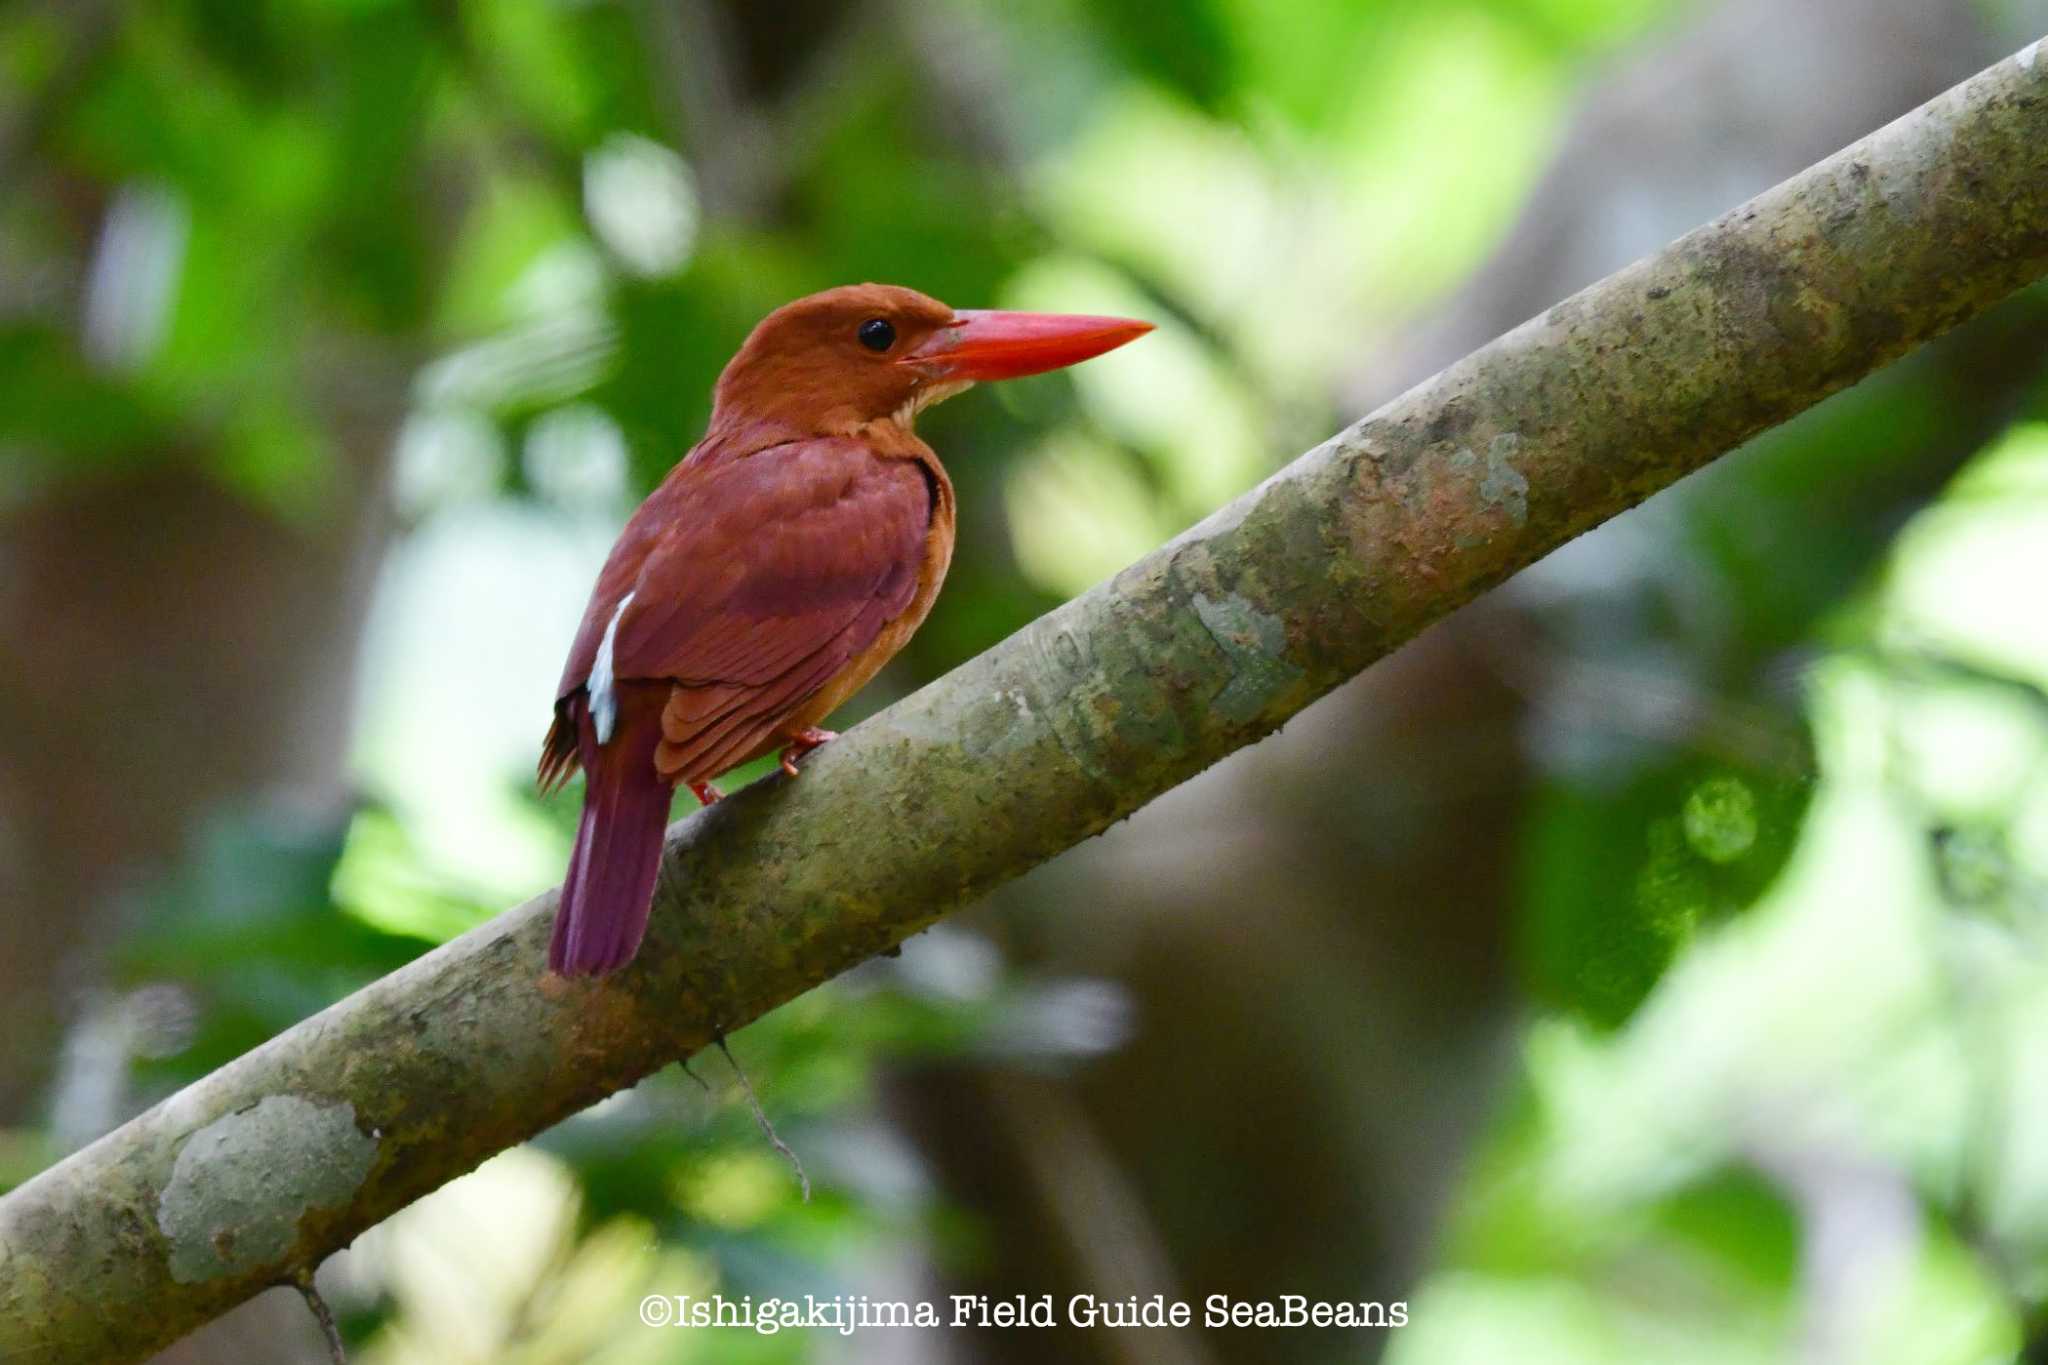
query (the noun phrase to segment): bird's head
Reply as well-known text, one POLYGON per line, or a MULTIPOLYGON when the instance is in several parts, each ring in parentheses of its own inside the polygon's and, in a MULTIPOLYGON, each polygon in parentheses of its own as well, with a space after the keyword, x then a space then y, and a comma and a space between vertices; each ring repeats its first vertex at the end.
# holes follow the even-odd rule
POLYGON ((1149 323, 1112 317, 954 309, 922 293, 896 286, 865 284, 832 289, 794 301, 766 316, 723 371, 714 391, 715 418, 769 422, 814 434, 847 434, 878 421, 891 420, 907 430, 918 411, 977 382, 1036 374, 1092 358, 1152 330, 1149 323))

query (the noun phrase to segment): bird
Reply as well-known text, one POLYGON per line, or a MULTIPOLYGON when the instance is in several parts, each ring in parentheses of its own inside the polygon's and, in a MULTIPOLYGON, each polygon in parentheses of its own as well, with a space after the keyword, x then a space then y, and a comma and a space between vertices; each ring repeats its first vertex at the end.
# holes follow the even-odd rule
POLYGON ((920 411, 975 384, 1045 372, 1095 357, 1153 330, 1150 323, 1118 317, 956 309, 911 288, 868 283, 829 289, 778 307, 756 326, 716 380, 706 433, 632 514, 600 570, 562 672, 537 774, 543 794, 563 787, 579 767, 586 778, 583 805, 553 925, 548 967, 561 976, 605 976, 632 961, 645 933, 673 788, 684 785, 706 806, 720 798, 713 778, 779 748, 781 771, 794 780, 802 756, 837 736, 819 725, 902 648, 933 606, 955 548, 955 493, 944 466, 912 429, 920 411))

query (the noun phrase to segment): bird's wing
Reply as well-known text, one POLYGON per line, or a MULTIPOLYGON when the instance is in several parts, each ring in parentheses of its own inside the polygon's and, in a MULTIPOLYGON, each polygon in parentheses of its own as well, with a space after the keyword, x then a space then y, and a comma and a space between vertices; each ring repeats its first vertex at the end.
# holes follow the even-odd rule
POLYGON ((915 461, 883 458, 853 438, 820 438, 781 445, 709 468, 678 483, 662 512, 663 527, 609 612, 587 666, 564 677, 565 702, 583 686, 601 735, 617 684, 651 679, 676 684, 664 713, 660 768, 671 776, 704 781, 756 752, 788 717, 860 654, 913 599, 933 508, 931 485, 915 461))

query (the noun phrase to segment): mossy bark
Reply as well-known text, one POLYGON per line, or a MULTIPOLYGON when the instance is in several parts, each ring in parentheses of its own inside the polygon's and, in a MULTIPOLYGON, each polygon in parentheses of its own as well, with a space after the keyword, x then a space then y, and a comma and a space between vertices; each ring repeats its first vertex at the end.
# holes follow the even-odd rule
POLYGON ((1576 535, 2048 273, 2048 42, 2042 43, 1489 345, 1308 454, 1174 542, 812 756, 799 783, 770 778, 671 829, 650 939, 632 968, 605 982, 568 982, 543 973, 552 892, 508 912, 221 1069, 0 1200, 0 1360, 104 1363, 136 1359, 347 1243, 354 1235, 483 1160, 925 927, 1251 742, 1451 610, 1576 535))

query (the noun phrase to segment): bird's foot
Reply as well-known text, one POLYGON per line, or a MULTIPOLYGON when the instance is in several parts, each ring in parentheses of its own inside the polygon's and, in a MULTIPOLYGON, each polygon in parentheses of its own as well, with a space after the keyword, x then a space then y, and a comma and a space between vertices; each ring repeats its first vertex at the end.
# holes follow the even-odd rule
POLYGON ((708 806, 722 799, 723 795, 716 786, 709 782, 691 782, 687 784, 693 795, 699 800, 701 805, 708 806))
POLYGON ((797 760, 818 747, 838 737, 839 733, 814 727, 809 727, 791 737, 791 742, 780 754, 780 767, 791 779, 798 776, 797 760))

